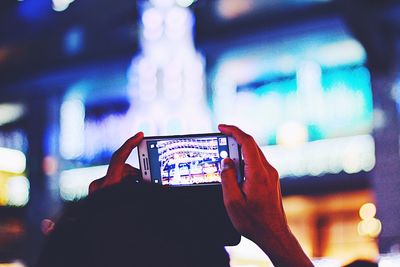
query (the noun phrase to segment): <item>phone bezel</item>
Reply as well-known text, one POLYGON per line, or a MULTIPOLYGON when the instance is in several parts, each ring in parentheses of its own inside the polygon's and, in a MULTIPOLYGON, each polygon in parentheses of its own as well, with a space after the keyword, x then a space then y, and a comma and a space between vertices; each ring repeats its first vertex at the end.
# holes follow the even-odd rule
MULTIPOLYGON (((194 138, 213 137, 227 137, 227 140, 229 148, 229 156, 234 162, 238 177, 237 178, 239 183, 243 182, 242 158, 240 146, 233 137, 225 135, 221 133, 206 133, 204 134, 195 134, 179 135, 157 136, 151 136, 145 137, 142 141, 138 146, 138 156, 141 174, 144 181, 147 182, 155 183, 151 177, 150 159, 149 156, 147 143, 148 141, 178 139, 194 138)), ((220 183, 204 184, 172 185, 163 185, 159 183, 160 186, 168 187, 172 188, 181 187, 210 186, 216 185, 220 185, 220 183)))

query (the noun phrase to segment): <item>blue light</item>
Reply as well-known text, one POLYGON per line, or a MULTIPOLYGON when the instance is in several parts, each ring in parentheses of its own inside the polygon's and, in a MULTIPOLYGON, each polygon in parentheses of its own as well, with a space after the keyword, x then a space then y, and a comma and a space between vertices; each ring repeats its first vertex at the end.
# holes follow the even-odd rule
POLYGON ((31 0, 29 1, 24 1, 19 4, 18 11, 19 16, 27 21, 34 21, 45 20, 49 14, 49 12, 51 9, 51 2, 47 0, 31 0))
POLYGON ((65 52, 69 55, 75 55, 79 53, 82 49, 84 44, 84 32, 82 28, 80 27, 76 27, 69 29, 66 33, 64 39, 64 48, 65 52))

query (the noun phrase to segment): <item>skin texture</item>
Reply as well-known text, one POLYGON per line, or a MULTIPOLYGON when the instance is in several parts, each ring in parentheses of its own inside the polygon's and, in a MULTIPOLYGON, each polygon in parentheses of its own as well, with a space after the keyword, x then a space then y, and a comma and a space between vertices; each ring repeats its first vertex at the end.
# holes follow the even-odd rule
POLYGON ((303 251, 301 247, 289 229, 283 207, 279 179, 279 175, 275 168, 271 166, 252 137, 234 126, 220 124, 218 129, 226 135, 234 137, 237 142, 241 145, 244 161, 244 172, 245 180, 240 186, 237 182, 233 160, 227 158, 223 160, 222 184, 224 203, 228 214, 235 228, 244 236, 255 242, 269 257, 275 266, 314 266, 303 251))
POLYGON ((106 176, 100 179, 93 181, 89 186, 89 195, 95 191, 105 187, 120 183, 125 176, 139 177, 141 172, 137 169, 126 163, 125 163, 132 151, 142 140, 144 136, 143 132, 139 132, 127 140, 112 156, 106 176))
MULTIPOLYGON (((236 173, 233 161, 229 158, 223 159, 222 186, 224 204, 232 223, 237 231, 257 244, 269 257, 275 266, 294 267, 313 266, 287 225, 287 221, 283 207, 278 173, 274 167, 270 165, 253 138, 234 126, 221 124, 218 129, 223 133, 234 138, 241 145, 244 161, 244 172, 245 180, 240 186, 237 182, 236 173)), ((140 171, 125 162, 132 151, 143 139, 143 133, 139 132, 124 143, 113 155, 106 176, 91 183, 89 187, 89 193, 121 182, 126 175, 140 176, 140 171)))

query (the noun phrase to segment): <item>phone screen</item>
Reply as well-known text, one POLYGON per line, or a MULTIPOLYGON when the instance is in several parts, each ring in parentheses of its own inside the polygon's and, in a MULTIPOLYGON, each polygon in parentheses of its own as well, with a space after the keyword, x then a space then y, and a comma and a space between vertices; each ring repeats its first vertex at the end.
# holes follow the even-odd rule
POLYGON ((149 160, 152 177, 153 182, 168 186, 180 186, 221 183, 221 162, 223 158, 229 157, 229 151, 228 140, 226 136, 208 136, 206 137, 191 137, 179 139, 171 138, 173 139, 148 140, 147 144, 147 148, 149 155, 149 160))

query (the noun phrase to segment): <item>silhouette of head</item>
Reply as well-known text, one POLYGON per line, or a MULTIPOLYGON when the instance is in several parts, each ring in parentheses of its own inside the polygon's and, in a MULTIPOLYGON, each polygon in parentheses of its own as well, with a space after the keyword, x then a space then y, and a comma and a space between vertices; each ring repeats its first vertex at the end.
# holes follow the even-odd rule
POLYGON ((204 199, 186 197, 183 202, 176 192, 147 184, 133 184, 128 182, 124 182, 120 184, 97 192, 87 198, 69 206, 56 224, 53 232, 48 236, 37 265, 45 267, 82 266, 88 267, 117 266, 229 266, 229 258, 224 248, 224 238, 220 233, 219 225, 213 224, 213 213, 209 208, 210 204, 204 199))

